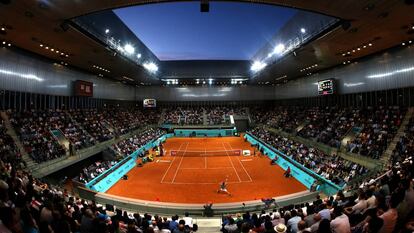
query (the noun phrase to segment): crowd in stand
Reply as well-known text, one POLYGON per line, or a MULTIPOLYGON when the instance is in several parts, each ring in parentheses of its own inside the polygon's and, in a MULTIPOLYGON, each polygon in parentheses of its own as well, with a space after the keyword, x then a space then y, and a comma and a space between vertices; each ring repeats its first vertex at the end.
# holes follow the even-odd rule
POLYGON ((395 135, 405 115, 406 109, 395 106, 385 107, 372 107, 355 109, 351 108, 325 107, 326 108, 314 107, 309 108, 299 107, 289 107, 280 106, 272 108, 252 108, 251 114, 254 122, 258 124, 264 124, 272 128, 280 129, 286 132, 296 134, 301 137, 312 139, 332 147, 340 148, 344 137, 352 130, 356 134, 355 138, 346 142, 346 151, 377 159, 379 159, 395 135), (302 128, 299 124, 303 124, 302 128))
POLYGON ((197 125, 204 124, 204 114, 207 116, 207 125, 218 125, 225 124, 229 123, 229 115, 238 115, 243 116, 247 115, 245 108, 218 107, 176 107, 174 108, 166 108, 164 118, 164 124, 197 125))
POLYGON ((203 120, 204 110, 205 109, 197 107, 193 107, 193 108, 182 109, 181 116, 181 120, 182 118, 181 124, 195 125, 199 125, 203 124, 204 118, 203 120))
POLYGON ((369 169, 344 159, 336 155, 328 155, 319 150, 281 136, 277 135, 271 133, 263 127, 257 127, 251 131, 252 134, 275 148, 294 160, 325 178, 341 186, 358 176, 365 174, 369 169))
POLYGON ((230 115, 238 115, 243 116, 247 114, 245 108, 241 108, 221 107, 212 107, 206 110, 206 111, 208 123, 210 125, 217 125, 226 124, 230 122, 230 118, 229 120, 230 115))
POLYGON ((114 109, 108 109, 102 110, 103 116, 109 127, 115 129, 118 134, 125 134, 133 131, 148 125, 157 124, 159 119, 160 114, 158 110, 147 109, 143 110, 137 109, 129 109, 118 108, 114 109))
POLYGON ((326 122, 327 125, 321 129, 319 134, 316 139, 320 142, 328 145, 332 147, 339 148, 341 147, 341 143, 342 138, 346 136, 350 129, 355 126, 355 121, 359 115, 359 110, 353 109, 343 109, 340 113, 340 115, 335 115, 336 119, 332 120, 327 119, 326 122))
POLYGON ((93 145, 93 141, 92 141, 90 136, 75 122, 72 119, 66 112, 58 110, 46 110, 39 114, 44 114, 44 117, 50 121, 50 130, 56 129, 60 129, 64 135, 74 147, 77 150, 85 148, 93 145))
POLYGON ((39 163, 60 157, 66 154, 66 150, 62 142, 57 141, 61 132, 71 145, 66 149, 73 146, 73 150, 80 150, 111 139, 115 136, 131 132, 145 126, 158 123, 160 114, 158 110, 150 110, 128 109, 116 108, 118 109, 107 109, 99 110, 95 109, 73 110, 66 111, 60 110, 29 110, 21 112, 9 112, 10 121, 18 134, 26 150, 33 160, 39 163))
POLYGON ((226 108, 218 107, 216 108, 210 108, 207 113, 208 124, 211 125, 220 125, 226 122, 225 121, 226 108))
POLYGON ((200 107, 177 107, 175 108, 167 108, 165 113, 164 122, 165 123, 170 124, 191 125, 199 125, 203 124, 204 108, 200 107))
POLYGON ((78 178, 79 181, 85 184, 86 184, 105 171, 109 169, 117 163, 117 161, 115 160, 107 160, 105 161, 97 161, 87 167, 83 168, 78 178))
MULTIPOLYGON (((350 195, 340 192, 333 196, 322 199, 318 197, 313 202, 273 209, 273 211, 249 214, 249 212, 225 217, 223 223, 222 232, 227 233, 273 233, 336 232, 357 233, 361 232, 380 233, 388 233, 397 232, 406 233, 414 231, 414 220, 413 216, 414 204, 413 173, 414 168, 412 159, 406 159, 398 165, 393 167, 386 173, 375 180, 371 181, 350 195)), ((104 207, 91 201, 87 201, 72 197, 66 192, 51 187, 35 179, 31 175, 16 168, 16 164, 12 163, 6 164, 0 158, 0 232, 11 233, 24 233, 29 232, 50 233, 54 232, 65 233, 73 232, 90 233, 116 233, 120 232, 131 233, 163 233, 184 233, 197 231, 197 225, 193 224, 193 219, 187 215, 181 219, 175 215, 170 218, 148 215, 132 214, 118 209, 114 212, 110 210, 106 211, 104 207)))
POLYGON ((91 137, 91 143, 95 144, 101 142, 109 140, 113 138, 114 136, 113 132, 109 131, 108 126, 106 124, 104 114, 96 109, 86 109, 82 110, 71 110, 70 113, 74 120, 79 123, 82 128, 86 130, 91 137))
POLYGON ((50 111, 27 111, 23 112, 10 112, 10 121, 19 135, 25 149, 32 159, 38 163, 54 159, 62 156, 66 154, 65 150, 58 142, 51 132, 51 130, 56 128, 54 116, 54 112, 50 111))
POLYGON ((270 233, 356 233, 391 233, 395 232, 410 233, 414 231, 414 200, 413 177, 414 165, 406 160, 405 163, 398 167, 394 167, 388 172, 350 194, 340 192, 335 195, 322 199, 318 196, 312 203, 305 203, 298 205, 292 205, 281 208, 276 208, 269 212, 238 214, 234 216, 228 216, 224 218, 222 229, 222 233, 257 233, 261 232, 270 233))
POLYGON ((251 113, 253 120, 256 124, 264 124, 270 127, 278 129, 282 129, 282 130, 290 133, 294 133, 297 128, 298 128, 300 123, 303 122, 307 112, 305 108, 301 107, 287 107, 280 106, 272 108, 252 108, 251 113))
POLYGON ((355 139, 347 143, 347 149, 349 152, 356 153, 376 159, 378 159, 386 149, 389 143, 395 135, 404 118, 406 109, 401 109, 398 107, 382 107, 376 108, 363 109, 361 112, 361 118, 360 123, 362 126, 362 130, 355 139))
POLYGON ((332 139, 337 141, 338 137, 333 137, 336 129, 332 128, 335 126, 340 127, 342 126, 338 123, 338 118, 340 118, 344 112, 344 110, 340 110, 333 108, 328 107, 326 108, 313 108, 309 113, 306 119, 307 123, 298 133, 299 136, 306 138, 316 138, 320 141, 327 144, 332 142, 330 141, 326 142, 326 140, 332 139), (322 131, 323 135, 321 136, 322 131))
MULTIPOLYGON (((222 231, 226 233, 268 233, 283 232, 294 233, 315 232, 390 233, 397 232, 406 233, 414 231, 414 192, 413 185, 414 119, 411 119, 405 131, 405 135, 401 137, 390 159, 389 171, 376 179, 367 180, 359 189, 346 193, 340 192, 333 196, 300 205, 293 205, 275 209, 269 212, 239 214, 224 217, 222 231)), ((197 227, 187 213, 180 221, 178 216, 166 217, 126 213, 119 209, 114 212, 106 211, 104 207, 95 203, 72 197, 66 192, 51 187, 35 179, 28 173, 20 169, 22 166, 19 152, 11 137, 7 134, 5 124, 0 121, 0 232, 27 233, 79 232, 84 233, 153 233, 184 233, 197 231, 197 227)), ((39 162, 49 160, 66 153, 49 131, 59 128, 72 143, 85 140, 89 143, 94 143, 93 139, 81 137, 86 133, 77 127, 77 121, 97 141, 112 137, 102 120, 123 132, 128 132, 137 126, 130 128, 123 119, 138 114, 120 113, 110 117, 109 112, 72 111, 73 120, 63 112, 55 111, 31 111, 10 113, 10 121, 17 130, 24 146, 33 159, 39 162), (102 133, 98 133, 103 127, 102 133)), ((396 108, 381 108, 377 109, 346 112, 328 111, 323 115, 307 119, 312 126, 308 125, 302 131, 304 137, 316 137, 321 141, 326 143, 321 135, 333 133, 336 141, 351 128, 361 126, 362 130, 356 140, 354 149, 350 151, 373 157, 373 150, 380 150, 374 145, 386 145, 395 133, 404 116, 404 111, 396 108), (366 154, 362 153, 364 147, 372 147, 366 154)), ((272 134, 262 127, 257 127, 251 131, 257 137, 324 177, 341 185, 355 177, 366 173, 367 169, 334 155, 327 155, 321 151, 280 136, 272 134)), ((151 128, 137 135, 113 145, 113 149, 123 158, 148 142, 162 135, 163 131, 151 128)), ((116 164, 117 159, 96 162, 82 171, 80 181, 86 183, 116 164)), ((291 111, 287 110, 281 116, 273 117, 270 124, 281 125, 289 119, 291 111)), ((219 110, 213 114, 222 115, 231 114, 231 111, 219 110)), ((299 124, 293 123, 289 128, 295 128, 299 124)), ((155 122, 156 117, 147 122, 155 122)), ((260 117, 266 118, 267 112, 260 117)))
POLYGON ((150 128, 139 133, 127 139, 121 141, 111 146, 116 155, 113 159, 110 159, 102 161, 102 160, 95 162, 89 166, 82 169, 82 171, 76 179, 85 184, 92 180, 100 174, 109 169, 122 159, 131 154, 149 142, 160 137, 165 133, 163 130, 150 128))
POLYGON ((164 123, 167 124, 179 124, 180 120, 181 112, 181 108, 179 107, 175 108, 166 108, 165 110, 164 119, 164 123))
POLYGON ((164 134, 165 134, 165 130, 151 128, 143 131, 127 139, 121 141, 113 145, 112 148, 117 154, 118 155, 122 157, 125 157, 131 154, 149 142, 158 138, 164 134))
MULTIPOLYGON (((7 233, 114 233, 189 233, 197 231, 197 225, 193 224, 193 219, 187 215, 181 219, 175 215, 170 218, 154 216, 147 214, 141 215, 137 213, 133 214, 119 209, 113 210, 108 210, 103 206, 91 201, 86 201, 72 196, 65 190, 58 188, 52 187, 47 184, 35 179, 28 173, 16 168, 18 165, 14 163, 5 163, 0 157, 0 233, 7 233)), ((101 164, 96 164, 97 167, 101 167, 101 164)))

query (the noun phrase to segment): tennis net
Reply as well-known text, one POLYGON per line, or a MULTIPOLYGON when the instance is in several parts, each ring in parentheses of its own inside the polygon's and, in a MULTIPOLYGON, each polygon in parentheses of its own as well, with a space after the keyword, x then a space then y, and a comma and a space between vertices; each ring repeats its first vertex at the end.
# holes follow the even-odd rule
POLYGON ((170 154, 172 155, 170 156, 187 157, 211 157, 230 156, 239 156, 242 154, 242 150, 235 149, 233 150, 227 150, 207 151, 193 151, 175 150, 171 150, 170 154))

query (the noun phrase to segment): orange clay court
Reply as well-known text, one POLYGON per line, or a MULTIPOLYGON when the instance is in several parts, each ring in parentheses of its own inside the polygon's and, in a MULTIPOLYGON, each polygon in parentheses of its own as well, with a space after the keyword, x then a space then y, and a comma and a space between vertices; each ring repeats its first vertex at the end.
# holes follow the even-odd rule
POLYGON ((236 150, 250 150, 253 155, 253 147, 241 137, 217 137, 215 138, 169 138, 164 144, 164 149, 166 156, 154 158, 154 162, 146 163, 142 168, 135 167, 128 174, 128 180, 120 180, 106 192, 113 195, 152 201, 180 203, 204 203, 208 202, 219 203, 240 202, 254 200, 259 200, 264 197, 276 197, 305 191, 306 187, 293 178, 287 178, 283 176, 284 171, 277 165, 270 165, 270 159, 265 156, 239 156, 231 155, 236 150), (219 184, 228 176, 228 191, 233 195, 218 194, 219 184), (174 157, 170 155, 170 151, 178 151, 174 157))

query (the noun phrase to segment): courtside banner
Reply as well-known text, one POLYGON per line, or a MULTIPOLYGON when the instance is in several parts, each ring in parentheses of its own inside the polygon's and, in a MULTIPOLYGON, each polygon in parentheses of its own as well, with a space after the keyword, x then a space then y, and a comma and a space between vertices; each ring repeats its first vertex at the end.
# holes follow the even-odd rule
POLYGON ((250 156, 251 154, 250 150, 243 150, 243 156, 250 156))
POLYGON ((312 186, 316 180, 315 177, 319 180, 325 181, 321 189, 325 194, 332 195, 338 192, 342 188, 307 168, 292 159, 292 163, 280 155, 284 155, 287 159, 289 157, 285 155, 279 151, 274 148, 270 149, 271 147, 260 141, 260 140, 249 134, 244 134, 247 141, 253 145, 259 145, 259 150, 262 149, 265 155, 272 159, 273 159, 277 156, 277 163, 283 170, 287 170, 288 167, 290 167, 292 176, 308 188, 312 186), (278 155, 276 154, 275 150, 280 154, 278 155))

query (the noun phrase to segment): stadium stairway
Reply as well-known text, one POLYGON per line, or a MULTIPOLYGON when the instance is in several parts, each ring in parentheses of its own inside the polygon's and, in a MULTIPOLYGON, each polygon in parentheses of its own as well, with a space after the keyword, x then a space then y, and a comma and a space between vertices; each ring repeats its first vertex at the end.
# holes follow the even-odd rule
POLYGON ((198 232, 207 233, 215 233, 220 232, 221 224, 221 218, 197 218, 196 221, 195 221, 198 226, 199 227, 198 232))
POLYGON ((7 113, 3 111, 1 111, 0 115, 2 116, 1 117, 4 121, 7 131, 7 135, 8 134, 12 137, 20 152, 23 160, 28 170, 33 171, 36 167, 37 163, 28 155, 14 129, 10 121, 9 117, 7 113))
POLYGON ((252 120, 250 112, 250 108, 248 107, 245 108, 245 109, 247 116, 249 124, 253 123, 252 122, 252 120))
MULTIPOLYGON (((89 138, 93 138, 89 133, 88 131, 84 129, 84 127, 80 123, 75 120, 70 112, 66 112, 65 118, 66 117, 67 117, 78 126, 82 133, 89 137, 89 138)), ((70 151, 69 153, 69 145, 68 143, 67 151, 67 155, 69 155, 70 151)), ((68 141, 69 143, 69 139, 63 134, 64 136, 68 141)), ((75 153, 77 153, 76 151, 75 153)))
POLYGON ((203 108, 203 125, 208 125, 208 119, 206 110, 203 108))
POLYGON ((309 124, 309 120, 304 120, 303 122, 298 125, 298 127, 296 127, 294 131, 294 132, 296 136, 297 132, 301 131, 305 126, 309 124))
POLYGON ((401 137, 405 135, 405 131, 408 124, 410 120, 413 115, 414 109, 413 107, 410 107, 407 112, 396 134, 393 139, 388 146, 386 150, 383 154, 380 159, 381 161, 384 165, 387 164, 391 156, 394 149, 395 149, 398 142, 401 137))
POLYGON ((158 123, 158 125, 162 125, 164 122, 165 115, 166 111, 166 108, 163 108, 161 112, 160 117, 158 123))
POLYGON ((83 133, 87 135, 88 137, 92 138, 92 136, 88 133, 90 132, 88 132, 83 128, 82 124, 81 124, 75 120, 72 116, 73 115, 68 112, 66 115, 66 117, 69 117, 71 121, 76 123, 83 133))

